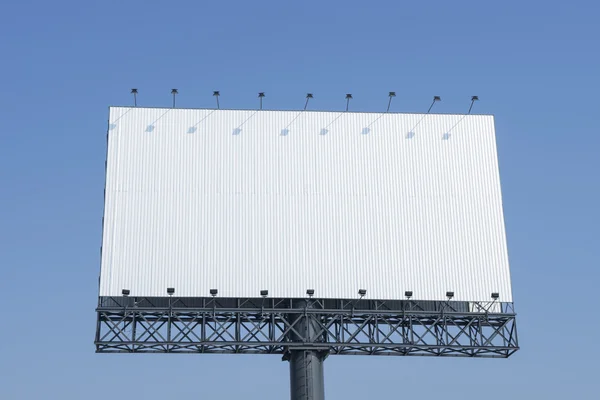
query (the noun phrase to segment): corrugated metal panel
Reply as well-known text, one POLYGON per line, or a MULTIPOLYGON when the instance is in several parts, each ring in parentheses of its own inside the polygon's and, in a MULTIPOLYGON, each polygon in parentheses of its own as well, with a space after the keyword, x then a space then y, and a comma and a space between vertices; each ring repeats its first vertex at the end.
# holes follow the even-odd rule
POLYGON ((317 298, 356 298, 358 289, 367 289, 367 298, 402 299, 405 290, 413 290, 415 299, 444 300, 446 291, 454 291, 456 300, 474 301, 489 300, 491 292, 500 292, 502 301, 512 301, 494 131, 493 116, 230 110, 126 108, 114 107, 110 112, 105 218, 100 295, 119 295, 124 287, 137 296, 163 296, 167 287, 175 287, 177 296, 206 296, 211 288, 219 288, 219 296, 258 297, 260 289, 267 289, 272 297, 305 297, 306 288, 314 288, 317 298))

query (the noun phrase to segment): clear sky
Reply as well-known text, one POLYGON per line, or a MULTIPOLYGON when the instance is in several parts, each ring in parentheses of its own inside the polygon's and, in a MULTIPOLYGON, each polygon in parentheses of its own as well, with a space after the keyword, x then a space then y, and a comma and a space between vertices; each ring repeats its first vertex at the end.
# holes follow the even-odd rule
POLYGON ((370 357, 329 357, 325 363, 327 399, 416 398, 473 399, 598 399, 599 320, 600 158, 599 100, 600 86, 600 6, 595 1, 497 2, 469 1, 386 2, 330 1, 220 1, 5 1, 0 10, 0 294, 4 305, 0 321, 0 399, 11 399, 210 398, 284 399, 288 397, 288 366, 277 356, 110 355, 94 354, 95 308, 97 299, 108 106, 131 104, 130 87, 139 88, 138 105, 169 106, 171 88, 179 88, 178 106, 213 107, 212 90, 220 90, 222 108, 257 107, 257 91, 266 91, 265 108, 301 109, 306 91, 316 94, 310 106, 316 109, 343 109, 345 93, 354 93, 351 110, 384 111, 389 90, 398 92, 391 110, 425 112, 434 94, 443 97, 435 112, 465 112, 472 94, 481 97, 473 112, 495 114, 513 286, 522 350, 507 360, 370 357))

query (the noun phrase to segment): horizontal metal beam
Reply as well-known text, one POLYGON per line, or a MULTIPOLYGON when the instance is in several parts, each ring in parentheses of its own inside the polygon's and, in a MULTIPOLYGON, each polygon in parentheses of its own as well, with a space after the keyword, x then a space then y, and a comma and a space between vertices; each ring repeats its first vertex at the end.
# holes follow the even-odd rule
POLYGON ((308 300, 305 308, 284 308, 289 303, 287 299, 245 299, 101 298, 97 310, 96 352, 105 353, 223 353, 246 354, 287 354, 294 350, 319 350, 329 354, 352 355, 507 357, 518 350, 516 316, 512 303, 468 304, 453 305, 449 302, 321 300, 308 300), (302 313, 314 329, 307 333, 289 315, 302 313), (496 312, 481 312, 482 308, 496 312), (297 339, 291 342, 291 335, 297 339))
POLYGON ((418 311, 470 313, 474 312, 485 313, 514 313, 513 303, 493 301, 453 301, 397 300, 337 299, 311 299, 269 298, 228 298, 206 297, 189 298, 167 297, 108 297, 104 296, 99 298, 98 309, 118 309, 135 307, 141 309, 153 310, 163 308, 169 308, 193 310, 215 309, 236 311, 264 309, 285 311, 286 313, 295 312, 306 309, 335 312, 340 310, 381 311, 418 311), (307 306, 303 309, 292 306, 299 300, 305 301, 307 306))

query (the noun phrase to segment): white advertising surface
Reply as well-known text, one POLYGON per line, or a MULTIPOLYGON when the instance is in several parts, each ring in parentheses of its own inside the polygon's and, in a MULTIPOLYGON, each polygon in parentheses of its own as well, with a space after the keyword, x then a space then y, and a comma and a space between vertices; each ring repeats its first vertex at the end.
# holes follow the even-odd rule
POLYGON ((446 291, 454 291, 454 300, 487 301, 493 291, 500 293, 500 301, 512 301, 493 117, 489 115, 466 115, 148 108, 110 107, 100 289, 100 296, 120 296, 122 289, 130 289, 130 296, 167 296, 166 289, 173 286, 177 297, 209 297, 209 289, 218 289, 218 297, 260 297, 260 290, 269 290, 269 297, 306 298, 306 289, 315 289, 315 298, 358 298, 358 289, 366 289, 368 299, 403 299, 405 290, 411 290, 416 300, 446 300, 446 291))

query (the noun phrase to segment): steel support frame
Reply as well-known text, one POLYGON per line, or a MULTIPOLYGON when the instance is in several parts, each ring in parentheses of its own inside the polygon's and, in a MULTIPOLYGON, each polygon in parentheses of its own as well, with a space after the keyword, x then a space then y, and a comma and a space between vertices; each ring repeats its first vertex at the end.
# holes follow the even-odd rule
POLYGON ((298 299, 242 298, 100 297, 97 310, 96 351, 100 353, 218 353, 241 354, 281 354, 286 360, 293 351, 316 351, 328 355, 438 356, 507 358, 519 349, 516 326, 516 316, 512 303, 397 300, 392 301, 360 300, 304 299, 306 307, 298 307, 298 299), (300 329, 310 325, 312 329, 300 329))
MULTIPOLYGON (((309 349, 302 349, 296 350, 292 349, 283 359, 289 361, 290 381, 290 400, 323 400, 325 396, 324 381, 324 362, 327 352, 309 349)), ((320 328, 319 324, 315 323, 315 319, 309 317, 309 314, 300 312, 287 314, 287 319, 297 328, 290 332, 288 339, 292 341, 303 342, 305 337, 314 337, 320 328), (304 334, 300 336, 296 335, 294 331, 303 332, 304 334)), ((318 306, 318 302, 314 302, 302 300, 297 300, 292 303, 301 310, 318 306)))

